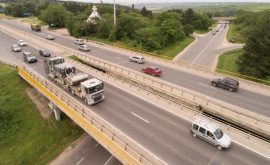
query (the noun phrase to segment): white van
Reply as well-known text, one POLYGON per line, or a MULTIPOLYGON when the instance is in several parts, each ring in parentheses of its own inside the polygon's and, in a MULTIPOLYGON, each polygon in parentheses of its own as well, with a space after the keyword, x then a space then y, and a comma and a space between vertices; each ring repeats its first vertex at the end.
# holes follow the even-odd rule
POLYGON ((212 122, 206 119, 199 116, 195 116, 195 120, 193 122, 191 126, 190 132, 192 133, 193 137, 199 137, 214 145, 220 150, 229 148, 231 145, 231 139, 227 134, 223 133, 219 126, 212 122))

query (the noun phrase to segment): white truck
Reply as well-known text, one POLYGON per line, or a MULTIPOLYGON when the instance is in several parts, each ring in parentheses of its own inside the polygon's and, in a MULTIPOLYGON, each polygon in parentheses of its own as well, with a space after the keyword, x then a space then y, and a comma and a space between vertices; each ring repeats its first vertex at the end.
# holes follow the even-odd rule
POLYGON ((76 73, 75 67, 67 63, 65 63, 63 58, 61 57, 55 57, 57 58, 52 58, 47 61, 44 61, 44 64, 46 72, 49 78, 57 84, 61 86, 65 89, 68 89, 72 94, 77 96, 83 99, 87 104, 92 105, 101 101, 105 99, 104 92, 104 86, 103 82, 95 78, 89 79, 88 80, 88 75, 84 73, 76 73))

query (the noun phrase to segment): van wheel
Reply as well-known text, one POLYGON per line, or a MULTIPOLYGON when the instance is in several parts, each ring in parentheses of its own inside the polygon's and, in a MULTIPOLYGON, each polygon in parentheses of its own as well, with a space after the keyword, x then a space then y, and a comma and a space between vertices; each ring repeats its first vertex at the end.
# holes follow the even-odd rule
POLYGON ((197 136, 197 135, 198 134, 194 133, 192 134, 195 139, 197 136))
POLYGON ((233 88, 229 88, 229 91, 232 92, 233 92, 233 88))
POLYGON ((217 83, 213 82, 212 84, 215 88, 217 85, 217 83))
POLYGON ((222 150, 223 149, 219 144, 217 147, 218 150, 222 150))

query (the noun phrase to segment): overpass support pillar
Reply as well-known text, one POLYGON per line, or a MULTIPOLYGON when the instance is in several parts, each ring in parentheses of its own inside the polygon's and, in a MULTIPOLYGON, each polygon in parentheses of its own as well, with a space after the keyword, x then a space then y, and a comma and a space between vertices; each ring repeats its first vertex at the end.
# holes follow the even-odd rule
POLYGON ((60 115, 61 111, 59 109, 55 104, 54 106, 54 103, 50 101, 49 106, 54 112, 56 120, 58 121, 61 120, 60 115))

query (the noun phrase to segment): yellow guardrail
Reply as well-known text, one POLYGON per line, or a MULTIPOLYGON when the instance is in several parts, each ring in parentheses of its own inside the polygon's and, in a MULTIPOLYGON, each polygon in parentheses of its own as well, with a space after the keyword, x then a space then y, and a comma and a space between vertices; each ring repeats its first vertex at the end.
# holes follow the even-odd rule
POLYGON ((17 66, 18 73, 20 73, 22 75, 26 78, 43 92, 60 107, 63 109, 77 121, 83 126, 90 132, 94 135, 101 141, 116 154, 122 159, 126 162, 131 165, 142 165, 142 164, 127 152, 123 149, 120 146, 110 139, 100 131, 91 124, 88 121, 78 114, 71 108, 67 105, 60 99, 57 97, 42 85, 24 71, 24 70, 17 66))

